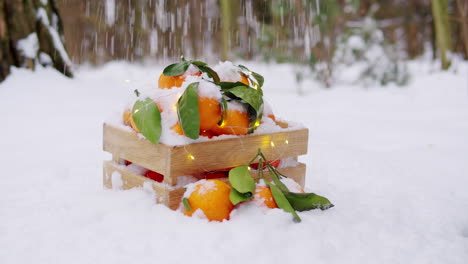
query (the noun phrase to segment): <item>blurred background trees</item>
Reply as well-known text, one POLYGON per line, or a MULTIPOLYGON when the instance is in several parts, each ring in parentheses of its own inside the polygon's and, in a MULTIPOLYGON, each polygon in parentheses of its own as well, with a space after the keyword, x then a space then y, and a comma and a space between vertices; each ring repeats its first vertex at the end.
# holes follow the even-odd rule
POLYGON ((176 60, 183 54, 187 58, 195 58, 212 62, 221 59, 236 59, 294 63, 308 66, 308 73, 298 72, 298 80, 310 75, 328 87, 338 80, 404 84, 408 78, 405 68, 405 61, 428 53, 443 58, 443 68, 448 67, 446 63, 455 54, 467 60, 468 44, 468 1, 464 0, 270 0, 124 0, 56 0, 63 19, 66 47, 73 62, 97 65, 113 60, 124 60, 132 62, 156 61, 166 63, 176 60), (346 69, 352 64, 359 64, 360 73, 354 75, 354 80, 347 78, 346 69))

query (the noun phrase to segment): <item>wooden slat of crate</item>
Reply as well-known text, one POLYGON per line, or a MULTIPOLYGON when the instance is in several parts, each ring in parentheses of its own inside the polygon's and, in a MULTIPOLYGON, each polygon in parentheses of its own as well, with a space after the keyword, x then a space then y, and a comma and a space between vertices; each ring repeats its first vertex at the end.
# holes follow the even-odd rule
MULTIPOLYGON (((121 129, 110 125, 104 124, 103 131, 103 150, 112 153, 114 157, 118 157, 133 162, 151 170, 161 173, 165 175, 169 175, 170 171, 168 168, 170 157, 171 147, 163 144, 153 144, 146 139, 139 137, 137 133, 121 129)), ((170 181, 171 177, 167 177, 170 184, 176 184, 170 181)))
MULTIPOLYGON (((109 188, 113 188, 112 183, 112 173, 117 172, 121 175, 122 185, 122 189, 127 190, 133 188, 143 187, 144 183, 150 184, 156 194, 156 203, 160 203, 165 205, 174 210, 178 208, 182 199, 183 193, 185 192, 185 188, 175 188, 171 186, 159 183, 145 177, 136 174, 128 170, 123 165, 119 165, 112 161, 104 161, 104 175, 103 182, 105 187, 109 188)), ((304 186, 306 167, 302 162, 297 165, 298 166, 278 169, 281 173, 296 181, 303 187, 304 186)), ((221 180, 228 183, 228 178, 222 178, 221 180)), ((252 175, 256 178, 256 173, 252 175)), ((269 180, 268 172, 266 175, 269 180)))
POLYGON ((238 166, 247 164, 257 153, 259 148, 261 149, 263 154, 270 160, 274 160, 289 157, 295 157, 307 153, 308 129, 302 129, 300 130, 260 135, 246 136, 216 141, 210 141, 174 147, 171 152, 171 166, 170 170, 172 175, 185 175, 189 173, 196 173, 238 166))
POLYGON ((105 187, 111 189, 117 187, 112 185, 112 175, 115 171, 121 175, 122 184, 121 188, 124 190, 133 189, 131 188, 143 187, 144 183, 149 183, 156 194, 156 202, 168 205, 169 199, 169 193, 171 189, 166 187, 164 184, 160 184, 156 182, 142 176, 134 173, 126 169, 123 165, 119 165, 112 161, 104 161, 103 169, 104 169, 103 183, 105 187))
POLYGON ((110 125, 104 124, 104 150, 125 159, 162 174, 166 175, 165 180, 168 184, 175 185, 177 176, 184 175, 188 175, 247 164, 251 158, 255 156, 259 147, 268 159, 272 160, 303 155, 307 153, 308 129, 303 129, 260 135, 252 135, 220 140, 216 140, 179 146, 169 146, 162 144, 153 144, 147 140, 138 136, 138 134, 115 127, 110 125))

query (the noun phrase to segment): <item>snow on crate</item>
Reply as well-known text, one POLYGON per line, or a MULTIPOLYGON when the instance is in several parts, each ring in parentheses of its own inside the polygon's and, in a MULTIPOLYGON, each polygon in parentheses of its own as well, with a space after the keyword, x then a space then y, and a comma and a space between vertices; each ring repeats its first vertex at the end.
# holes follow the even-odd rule
POLYGON ((115 189, 121 189, 123 187, 122 174, 116 171, 111 174, 112 188, 115 189))
POLYGON ((305 180, 305 164, 296 162, 297 156, 307 153, 308 130, 301 124, 284 121, 274 115, 274 107, 265 102, 263 98, 264 77, 242 65, 235 65, 231 62, 222 62, 213 69, 203 62, 182 59, 182 61, 167 66, 160 75, 157 86, 150 84, 136 90, 131 102, 124 112, 119 122, 125 129, 104 127, 106 135, 116 134, 127 135, 119 138, 115 136, 104 146, 116 146, 115 151, 109 150, 115 155, 122 153, 136 163, 125 166, 106 162, 108 171, 119 170, 125 179, 126 189, 141 185, 145 181, 153 180, 152 187, 161 192, 158 200, 173 209, 183 205, 185 214, 189 216, 198 215, 200 209, 209 221, 228 221, 231 211, 249 201, 259 199, 270 208, 280 208, 292 215, 294 221, 302 221, 296 212, 318 208, 324 210, 333 206, 328 199, 312 193, 304 194, 302 186, 305 180), (151 145, 145 147, 142 142, 132 142, 136 132, 139 139, 146 138, 151 145), (131 153, 140 148, 141 153, 131 153), (211 145, 209 152, 204 149, 211 145), (142 152, 150 157, 144 158, 142 152), (270 160, 265 156, 264 152, 269 156, 270 160), (257 188, 257 180, 261 181, 257 188))

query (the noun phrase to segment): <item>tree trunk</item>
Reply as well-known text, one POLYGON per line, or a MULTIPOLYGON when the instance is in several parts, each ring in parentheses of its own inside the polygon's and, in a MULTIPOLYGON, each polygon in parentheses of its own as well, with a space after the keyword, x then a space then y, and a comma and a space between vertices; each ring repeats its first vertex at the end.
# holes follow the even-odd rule
POLYGON ((464 43, 465 51, 465 58, 468 59, 468 10, 467 12, 468 3, 462 3, 462 0, 457 0, 457 8, 459 12, 460 16, 460 21, 461 19, 460 25, 462 32, 462 42, 464 43))
POLYGON ((9 74, 9 68, 13 63, 13 59, 10 53, 10 46, 8 37, 9 35, 8 27, 6 22, 4 8, 5 3, 3 2, 6 0, 0 0, 0 82, 9 74))
POLYGON ((22 67, 33 69, 37 63, 44 65, 51 65, 59 71, 70 77, 72 76, 71 67, 71 63, 63 43, 63 28, 56 4, 54 0, 43 1, 39 0, 0 0, 0 81, 4 80, 8 74, 11 66, 22 67))
POLYGON ((230 47, 231 40, 230 36, 232 23, 231 11, 231 5, 230 1, 226 0, 221 0, 220 2, 222 18, 222 36, 221 43, 222 41, 221 59, 223 60, 227 60, 229 59, 230 47))
POLYGON ((447 57, 447 53, 451 47, 451 38, 449 26, 448 11, 448 0, 432 0, 432 9, 434 20, 436 36, 437 46, 440 53, 442 65, 442 69, 447 70, 450 65, 450 61, 447 57))

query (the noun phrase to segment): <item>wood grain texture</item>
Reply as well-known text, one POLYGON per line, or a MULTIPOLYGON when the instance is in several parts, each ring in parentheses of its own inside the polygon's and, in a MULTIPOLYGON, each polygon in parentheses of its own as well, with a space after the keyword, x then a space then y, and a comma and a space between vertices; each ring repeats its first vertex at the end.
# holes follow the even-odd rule
POLYGON ((199 173, 243 165, 247 164, 257 153, 259 147, 268 160, 273 160, 291 157, 296 157, 307 153, 308 141, 308 129, 304 129, 260 135, 250 135, 227 139, 210 141, 178 146, 169 146, 162 144, 153 144, 147 140, 139 137, 136 133, 128 131, 109 125, 104 124, 104 150, 115 154, 119 157, 130 161, 149 169, 165 175, 165 182, 172 185, 177 185, 176 177, 183 175, 193 175, 199 173))
MULTIPOLYGON (((170 156, 171 148, 163 144, 154 144, 143 138, 140 138, 136 133, 128 131, 112 126, 104 124, 103 131, 103 150, 112 153, 114 157, 118 157, 130 161, 150 170, 155 171, 164 175, 170 175, 170 156)), ((163 181, 171 185, 176 185, 176 178, 168 176, 163 181)))
MULTIPOLYGON (((105 187, 111 189, 116 186, 112 186, 112 175, 115 171, 119 173, 122 181, 122 189, 126 190, 134 188, 142 188, 145 183, 150 184, 156 195, 156 203, 164 204, 171 209, 176 210, 179 208, 185 189, 186 188, 176 188, 156 182, 140 175, 135 174, 124 167, 112 161, 105 161, 104 166, 103 183, 105 187)), ((296 181, 304 188, 306 165, 299 162, 298 166, 278 169, 281 173, 296 181)), ((221 178, 222 181, 229 183, 228 178, 221 178)), ((255 179, 256 174, 252 174, 255 179)), ((271 179, 268 175, 267 179, 271 179)))
POLYGON ((197 143, 181 146, 175 146, 171 151, 171 175, 175 176, 191 174, 238 166, 247 164, 257 154, 259 147, 268 160, 273 160, 302 155, 307 153, 308 129, 303 129, 299 130, 261 135, 244 136, 222 140, 197 143), (194 156, 193 161, 188 155, 194 156))

